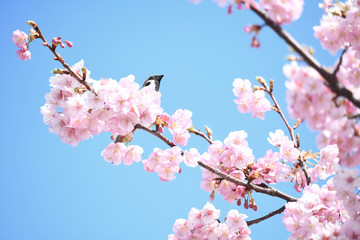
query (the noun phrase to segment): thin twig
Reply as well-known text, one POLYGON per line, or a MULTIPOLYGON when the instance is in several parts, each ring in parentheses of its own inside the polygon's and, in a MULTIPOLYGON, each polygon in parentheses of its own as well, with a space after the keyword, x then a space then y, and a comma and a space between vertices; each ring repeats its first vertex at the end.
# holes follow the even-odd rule
POLYGON ((293 143, 295 148, 298 148, 297 140, 295 138, 294 131, 293 127, 290 126, 281 109, 280 106, 277 101, 272 91, 267 87, 265 90, 270 96, 274 103, 276 110, 277 114, 278 112, 279 114, 283 120, 289 132, 293 143))
POLYGON ((48 47, 51 52, 55 55, 55 59, 61 63, 68 71, 71 76, 75 78, 78 82, 86 87, 86 89, 90 91, 97 96, 97 94, 93 89, 82 77, 78 76, 58 53, 57 53, 55 48, 51 47, 47 41, 46 40, 37 24, 36 23, 33 25, 31 25, 34 29, 39 35, 39 37, 44 43, 43 45, 48 47))
MULTIPOLYGON (((283 120, 291 136, 292 142, 293 140, 294 147, 299 149, 298 141, 295 139, 294 132, 294 128, 290 126, 281 109, 273 93, 270 89, 270 88, 265 85, 265 90, 270 96, 273 101, 275 106, 276 112, 278 112, 281 117, 283 120)), ((302 169, 304 173, 307 183, 307 185, 310 185, 311 181, 310 177, 309 176, 307 166, 305 162, 304 162, 301 157, 300 162, 301 160, 302 169)))
POLYGON ((188 131, 191 133, 195 133, 194 134, 199 136, 205 139, 209 144, 213 144, 213 141, 209 138, 202 132, 199 130, 192 129, 188 131))
POLYGON ((347 48, 346 46, 343 50, 339 59, 339 61, 335 69, 332 74, 332 75, 336 76, 336 75, 339 70, 343 60, 343 57, 347 50, 347 48))
POLYGON ((141 129, 147 132, 152 134, 160 139, 164 142, 171 147, 177 146, 175 144, 165 137, 165 136, 158 132, 142 125, 140 124, 136 124, 135 127, 135 129, 141 129))
POLYGON ((273 31, 296 51, 303 59, 308 65, 314 69, 324 78, 327 83, 327 85, 333 93, 334 92, 337 96, 342 96, 346 98, 359 108, 360 108, 360 99, 354 96, 354 94, 341 83, 339 81, 336 75, 328 72, 325 68, 322 67, 318 61, 295 40, 288 32, 283 29, 276 23, 269 18, 267 16, 265 11, 257 8, 251 5, 250 7, 252 11, 265 21, 266 25, 268 25, 273 31))
POLYGON ((250 221, 246 221, 246 222, 248 226, 258 223, 267 219, 277 214, 278 214, 282 213, 285 209, 285 205, 283 206, 277 210, 269 213, 269 214, 266 215, 257 219, 252 220, 250 221))
POLYGON ((234 177, 228 175, 212 167, 201 161, 198 161, 198 164, 202 167, 219 176, 228 181, 255 191, 256 192, 258 192, 272 196, 281 198, 287 201, 288 202, 293 202, 297 201, 297 199, 272 187, 265 185, 267 184, 262 184, 258 185, 251 183, 246 183, 234 177))

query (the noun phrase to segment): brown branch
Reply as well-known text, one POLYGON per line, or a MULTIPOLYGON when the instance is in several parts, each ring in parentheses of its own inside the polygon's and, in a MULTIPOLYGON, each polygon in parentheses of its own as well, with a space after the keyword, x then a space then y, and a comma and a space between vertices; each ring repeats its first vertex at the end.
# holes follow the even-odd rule
POLYGON ((140 124, 136 124, 135 127, 135 129, 141 129, 147 132, 152 134, 160 139, 164 142, 171 147, 177 146, 175 144, 165 137, 165 136, 158 132, 142 125, 140 124))
POLYGON ((332 75, 336 76, 336 75, 339 70, 343 60, 343 57, 347 50, 347 48, 346 46, 343 50, 339 59, 339 61, 335 69, 332 74, 332 75))
MULTIPOLYGON (((273 109, 280 115, 284 122, 291 136, 292 142, 293 140, 294 147, 300 150, 299 142, 301 142, 299 140, 295 138, 294 133, 294 127, 298 127, 298 122, 292 127, 290 126, 281 109, 273 93, 273 80, 270 81, 270 89, 266 84, 265 80, 258 76, 257 80, 263 85, 264 89, 270 96, 274 103, 274 105, 273 109)), ((311 181, 310 177, 309 176, 307 166, 305 161, 301 158, 300 159, 301 164, 307 183, 307 185, 310 185, 311 181)), ((298 136, 297 134, 297 138, 299 138, 298 136)))
POLYGON ((51 52, 55 55, 55 58, 54 59, 58 61, 66 68, 70 75, 76 79, 79 83, 85 86, 87 90, 92 92, 93 93, 97 96, 97 94, 89 84, 84 79, 74 72, 71 68, 60 55, 56 52, 56 48, 55 47, 51 47, 47 41, 46 40, 37 24, 35 22, 31 22, 30 24, 39 35, 39 38, 44 42, 43 45, 48 47, 51 52))
POLYGON ((277 101, 272 91, 271 91, 266 85, 265 90, 270 96, 274 103, 275 109, 276 107, 275 111, 280 115, 286 126, 289 132, 293 143, 295 148, 298 148, 297 140, 295 138, 294 131, 293 127, 290 126, 281 109, 280 106, 277 101))
POLYGON ((285 205, 283 206, 277 210, 269 213, 269 214, 266 215, 257 219, 252 220, 250 221, 246 221, 246 222, 248 226, 258 223, 267 219, 277 214, 278 214, 282 213, 285 209, 285 205))
POLYGON ((276 23, 269 18, 267 16, 265 11, 257 8, 251 5, 251 10, 264 20, 267 25, 281 38, 295 50, 303 59, 308 65, 314 69, 324 78, 327 83, 327 85, 333 93, 334 92, 337 96, 342 96, 346 98, 359 108, 360 108, 360 99, 356 98, 353 93, 349 90, 341 83, 339 81, 336 74, 329 73, 326 69, 322 67, 318 61, 307 51, 303 49, 301 45, 286 31, 283 29, 276 23))
POLYGON ((268 186, 265 184, 259 184, 259 185, 251 183, 246 183, 234 177, 228 175, 208 165, 201 161, 198 161, 198 164, 202 167, 228 181, 255 191, 255 192, 259 192, 268 195, 281 198, 287 201, 288 202, 293 202, 297 201, 297 199, 272 187, 268 186))
POLYGON ((191 133, 195 133, 194 134, 199 136, 205 139, 209 144, 213 144, 213 141, 209 138, 202 132, 199 130, 197 130, 193 128, 191 129, 189 129, 190 134, 191 133))
MULTIPOLYGON (((245 187, 264 194, 281 198, 287 201, 288 202, 293 202, 297 200, 297 199, 265 184, 260 184, 258 185, 250 183, 246 183, 238 179, 228 175, 198 160, 198 164, 202 167, 206 169, 224 179, 228 181, 245 187)), ((176 145, 160 133, 144 126, 140 124, 136 124, 135 127, 137 129, 141 129, 147 132, 152 134, 160 139, 164 142, 171 147, 177 146, 176 145)))

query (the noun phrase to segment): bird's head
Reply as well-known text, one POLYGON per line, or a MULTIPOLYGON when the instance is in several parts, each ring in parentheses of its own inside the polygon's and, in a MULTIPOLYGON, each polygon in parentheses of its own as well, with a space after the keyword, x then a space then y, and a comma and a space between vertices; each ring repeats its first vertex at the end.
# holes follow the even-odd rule
POLYGON ((164 75, 153 75, 149 77, 144 83, 142 87, 142 88, 147 87, 151 85, 155 85, 155 90, 158 91, 159 91, 161 79, 162 79, 164 75))

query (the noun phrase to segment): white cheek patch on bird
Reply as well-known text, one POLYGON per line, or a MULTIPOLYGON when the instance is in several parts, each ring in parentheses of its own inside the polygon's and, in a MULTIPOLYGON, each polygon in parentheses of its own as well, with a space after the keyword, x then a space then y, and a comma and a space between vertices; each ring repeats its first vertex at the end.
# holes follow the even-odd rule
POLYGON ((145 87, 151 86, 155 86, 153 87, 157 86, 155 84, 155 80, 149 80, 145 83, 145 87))

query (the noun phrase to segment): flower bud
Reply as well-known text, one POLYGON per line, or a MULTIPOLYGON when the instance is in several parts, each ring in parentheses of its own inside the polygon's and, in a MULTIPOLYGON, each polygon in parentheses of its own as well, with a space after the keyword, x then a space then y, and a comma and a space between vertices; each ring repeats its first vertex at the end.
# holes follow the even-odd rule
POLYGON ((205 124, 205 130, 206 128, 207 135, 209 139, 212 139, 213 133, 211 129, 207 126, 205 124))
POLYGON ((30 20, 26 22, 28 23, 27 24, 33 27, 33 28, 37 28, 37 25, 34 21, 30 20))

